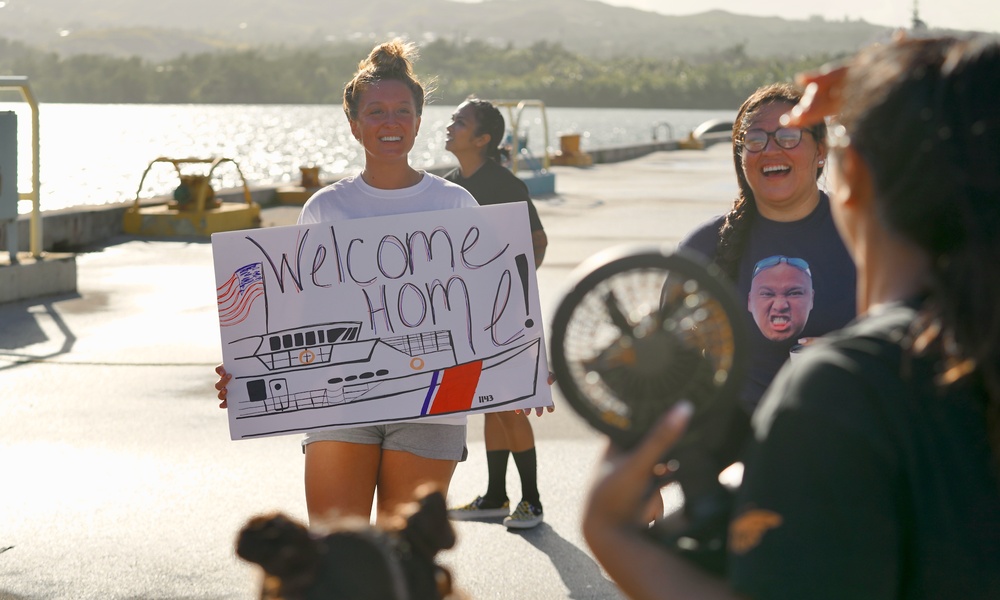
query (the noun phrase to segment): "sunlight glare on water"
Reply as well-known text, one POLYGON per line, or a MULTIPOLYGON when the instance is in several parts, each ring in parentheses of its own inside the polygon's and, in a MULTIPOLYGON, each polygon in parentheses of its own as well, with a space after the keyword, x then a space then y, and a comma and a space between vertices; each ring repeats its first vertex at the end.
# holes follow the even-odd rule
MULTIPOLYGON (((42 104, 39 109, 41 210, 53 210, 79 205, 99 205, 135 201, 137 191, 142 198, 171 193, 179 182, 171 165, 159 162, 150 171, 141 190, 137 190, 144 171, 154 158, 232 158, 250 185, 298 184, 301 166, 320 166, 322 178, 327 180, 358 171, 363 165, 364 151, 354 139, 341 107, 325 105, 216 105, 42 104)), ((674 138, 683 137, 703 121, 713 118, 733 118, 734 111, 550 108, 546 111, 549 129, 548 145, 553 152, 559 149, 559 136, 568 133, 580 134, 582 150, 651 142, 655 130, 664 141, 665 128, 656 124, 669 123, 674 138)), ((410 156, 412 166, 425 169, 455 164, 453 156, 444 149, 445 133, 454 106, 427 106, 424 111, 420 132, 410 156)), ((0 102, 0 111, 13 110, 18 116, 18 188, 22 193, 31 189, 30 111, 25 103, 0 102)), ((521 116, 521 133, 527 136, 529 149, 538 157, 546 146, 541 111, 528 107, 521 116)), ((239 174, 231 163, 221 163, 213 174, 212 185, 216 189, 240 186, 239 174)), ((207 165, 190 165, 183 168, 184 173, 206 173, 207 165)), ((21 200, 19 213, 30 213, 30 202, 21 200)))

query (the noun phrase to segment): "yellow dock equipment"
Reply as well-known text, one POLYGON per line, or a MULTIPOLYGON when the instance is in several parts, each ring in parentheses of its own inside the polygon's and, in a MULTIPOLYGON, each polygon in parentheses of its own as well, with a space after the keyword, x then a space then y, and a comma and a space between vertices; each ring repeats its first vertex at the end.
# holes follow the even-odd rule
POLYGON ((276 199, 277 203, 285 205, 302 205, 317 191, 324 185, 320 178, 320 171, 319 167, 312 166, 306 167, 300 167, 301 178, 300 185, 296 186, 282 186, 277 188, 276 193, 276 199))
POLYGON ((123 228, 126 233, 155 237, 208 237, 217 232, 256 228, 260 225, 260 207, 252 198, 249 187, 236 161, 230 158, 174 158, 160 157, 152 160, 144 172, 138 188, 134 205, 125 211, 123 228), (175 189, 172 200, 165 203, 142 206, 139 202, 143 184, 151 169, 158 163, 167 163, 173 165, 181 184, 175 189), (210 182, 216 168, 222 163, 230 163, 236 168, 241 180, 245 202, 219 202, 210 182), (191 164, 210 165, 206 174, 183 174, 180 166, 191 164))

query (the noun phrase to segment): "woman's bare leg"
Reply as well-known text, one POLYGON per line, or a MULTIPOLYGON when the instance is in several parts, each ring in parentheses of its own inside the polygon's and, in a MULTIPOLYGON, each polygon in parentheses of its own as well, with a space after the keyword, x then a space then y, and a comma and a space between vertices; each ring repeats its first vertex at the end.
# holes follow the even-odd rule
POLYGON ((397 515, 402 506, 416 500, 415 494, 422 485, 426 484, 438 490, 446 497, 454 471, 457 465, 457 461, 424 458, 408 452, 395 450, 383 450, 377 488, 377 525, 389 525, 393 516, 397 515))
POLYGON ((521 452, 533 448, 535 444, 532 428, 527 413, 519 414, 513 411, 486 413, 484 429, 486 450, 509 450, 513 452, 521 452))
POLYGON ((315 524, 334 516, 357 516, 370 519, 380 467, 382 451, 380 445, 332 441, 318 441, 305 445, 305 493, 310 522, 315 524))

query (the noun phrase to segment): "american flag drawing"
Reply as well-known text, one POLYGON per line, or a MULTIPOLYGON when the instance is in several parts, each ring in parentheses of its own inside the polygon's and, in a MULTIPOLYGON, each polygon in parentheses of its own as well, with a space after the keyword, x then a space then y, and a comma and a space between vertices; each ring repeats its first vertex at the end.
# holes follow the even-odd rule
POLYGON ((220 325, 224 327, 239 324, 249 316, 252 305, 256 299, 264 294, 264 285, 262 271, 262 263, 252 263, 236 270, 227 282, 217 288, 217 301, 219 313, 220 325))

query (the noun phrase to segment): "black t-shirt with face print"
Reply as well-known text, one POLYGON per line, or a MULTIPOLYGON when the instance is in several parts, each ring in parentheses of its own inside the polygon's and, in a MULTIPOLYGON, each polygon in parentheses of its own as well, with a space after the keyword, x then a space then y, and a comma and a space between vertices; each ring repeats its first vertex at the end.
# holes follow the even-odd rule
MULTIPOLYGON (((814 338, 844 327, 856 314, 856 274, 854 265, 834 225, 827 196, 821 192, 819 205, 805 218, 792 222, 772 221, 758 215, 752 224, 747 245, 742 258, 736 283, 738 301, 745 307, 751 348, 749 374, 741 392, 741 403, 749 413, 754 409, 779 368, 794 354, 800 338, 814 338)), ((694 250, 711 260, 715 255, 723 216, 701 225, 681 242, 679 246, 694 250)))

